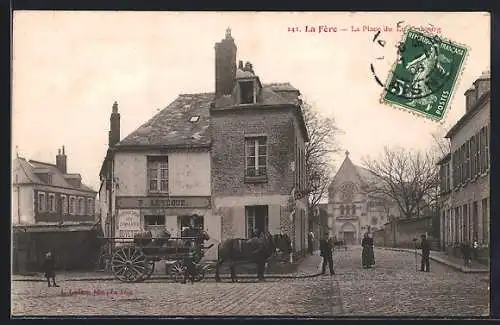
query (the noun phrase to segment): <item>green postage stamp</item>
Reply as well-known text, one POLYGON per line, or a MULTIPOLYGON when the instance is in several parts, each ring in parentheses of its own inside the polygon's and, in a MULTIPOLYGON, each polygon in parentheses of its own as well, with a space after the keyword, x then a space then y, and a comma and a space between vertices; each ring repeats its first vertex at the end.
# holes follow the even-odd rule
POLYGON ((447 111, 459 77, 462 71, 468 51, 466 46, 460 45, 435 35, 429 35, 413 29, 407 29, 404 34, 403 39, 398 48, 398 59, 390 73, 381 100, 383 102, 409 111, 436 121, 441 121, 447 111))

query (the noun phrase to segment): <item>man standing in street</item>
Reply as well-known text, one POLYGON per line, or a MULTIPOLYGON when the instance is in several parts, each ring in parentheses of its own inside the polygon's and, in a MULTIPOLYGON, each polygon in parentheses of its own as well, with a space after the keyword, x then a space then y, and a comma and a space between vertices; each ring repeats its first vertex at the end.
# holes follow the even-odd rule
POLYGON ((430 272, 430 263, 429 259, 431 247, 426 235, 422 233, 421 238, 422 238, 421 242, 422 256, 421 263, 421 267, 420 271, 423 272, 430 272))
POLYGON ((328 236, 325 236, 321 239, 320 244, 320 254, 323 258, 322 267, 322 274, 325 274, 326 270, 326 264, 328 264, 330 272, 330 275, 334 275, 335 273, 333 269, 333 249, 331 241, 326 238, 328 236))
POLYGON ((313 255, 314 249, 314 234, 311 230, 308 235, 308 251, 310 255, 313 255))

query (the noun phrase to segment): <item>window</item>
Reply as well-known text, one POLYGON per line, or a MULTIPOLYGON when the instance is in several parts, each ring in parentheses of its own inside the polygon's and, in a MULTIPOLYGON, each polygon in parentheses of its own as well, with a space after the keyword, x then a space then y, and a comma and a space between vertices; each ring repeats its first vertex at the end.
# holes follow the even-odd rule
POLYGON ((67 196, 65 195, 61 195, 61 208, 62 214, 67 214, 68 212, 68 207, 67 196))
POLYGON ((489 168, 490 163, 489 158, 489 137, 488 126, 485 126, 484 131, 484 162, 485 166, 484 170, 488 170, 489 168))
POLYGON ((55 212, 56 210, 55 198, 55 194, 54 193, 50 193, 48 196, 48 211, 51 212, 55 212))
POLYGON ((144 222, 145 226, 164 226, 165 224, 165 216, 163 215, 145 215, 144 218, 144 222))
POLYGON ((488 202, 488 198, 486 198, 482 200, 481 208, 482 216, 482 236, 483 242, 489 243, 489 219, 488 202))
POLYGON ((478 215, 478 203, 476 200, 474 203, 473 201, 472 212, 472 226, 473 239, 475 239, 479 240, 478 233, 479 222, 478 215))
POLYGON ((259 229, 257 230, 264 232, 268 232, 268 206, 245 206, 246 224, 247 225, 246 230, 247 238, 251 238, 253 235, 255 230, 259 229))
POLYGON ((344 211, 344 207, 342 204, 340 207, 340 215, 343 216, 344 216, 345 210, 344 211))
POLYGON ((470 149, 471 153, 470 164, 471 165, 470 168, 471 172, 470 173, 470 178, 473 180, 476 174, 475 172, 476 170, 476 158, 477 152, 476 147, 475 136, 472 136, 470 140, 470 149))
POLYGON ((45 193, 41 192, 39 193, 38 194, 38 211, 41 212, 45 212, 46 208, 46 198, 45 193))
POLYGON ((377 225, 378 221, 377 217, 372 217, 371 224, 373 225, 377 225))
POLYGON ((168 157, 166 156, 160 156, 156 157, 148 157, 148 185, 149 191, 154 192, 168 193, 168 157))
POLYGON ((76 200, 75 198, 75 206, 74 213, 75 215, 79 215, 80 214, 80 210, 81 198, 77 198, 76 200))
POLYGON ((93 200, 92 198, 88 198, 87 201, 87 215, 91 216, 94 215, 94 209, 95 209, 94 205, 93 200))
POLYGON ((460 209, 461 208, 457 207, 455 209, 454 221, 455 227, 455 242, 459 242, 460 240, 460 209))
POLYGON ((254 89, 253 82, 253 81, 244 81, 240 82, 239 81, 240 88, 241 100, 241 104, 250 104, 255 103, 254 89))
POLYGON ((481 145, 479 133, 474 136, 475 140, 475 145, 476 149, 475 158, 475 175, 478 175, 480 171, 480 163, 481 157, 480 159, 481 149, 481 145))
POLYGON ((348 205, 345 206, 346 214, 346 215, 350 215, 350 206, 348 205))
POLYGON ((354 205, 352 205, 352 215, 356 215, 356 206, 354 205))
POLYGON ((246 171, 245 176, 252 177, 267 176, 267 138, 262 136, 263 137, 249 137, 245 139, 246 143, 246 171))
POLYGON ((79 210, 79 215, 85 215, 85 210, 86 212, 85 206, 85 202, 84 198, 79 198, 78 203, 79 207, 78 212, 79 210))
POLYGON ((470 141, 466 141, 465 146, 465 164, 464 162, 465 168, 465 179, 466 181, 470 179, 470 141))
POLYGON ((186 227, 190 227, 188 226, 192 225, 196 228, 200 229, 204 229, 204 217, 199 215, 181 215, 183 216, 178 216, 178 223, 180 227, 181 232, 181 237, 183 236, 183 232, 181 231, 186 227))
POLYGON ((69 202, 69 213, 70 215, 74 215, 76 210, 76 202, 75 197, 72 197, 71 195, 69 202))
POLYGON ((469 240, 469 235, 468 237, 469 231, 468 208, 467 204, 464 204, 463 207, 463 214, 462 212, 463 224, 464 231, 463 238, 465 240, 469 240))

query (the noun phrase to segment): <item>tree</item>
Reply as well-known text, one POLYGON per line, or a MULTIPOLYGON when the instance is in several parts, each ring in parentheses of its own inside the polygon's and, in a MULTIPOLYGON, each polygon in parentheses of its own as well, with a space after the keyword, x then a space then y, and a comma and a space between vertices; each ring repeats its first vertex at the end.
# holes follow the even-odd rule
POLYGON ((301 106, 304 119, 308 132, 309 140, 305 146, 306 187, 301 195, 308 196, 308 211, 313 212, 322 199, 324 199, 328 192, 328 187, 332 181, 333 171, 332 159, 334 154, 338 153, 341 149, 339 145, 336 137, 341 131, 336 125, 336 120, 332 117, 327 117, 320 115, 318 111, 309 103, 303 101, 301 106))
POLYGON ((436 165, 437 157, 432 151, 426 152, 408 150, 400 147, 390 149, 386 147, 382 156, 378 159, 365 158, 363 161, 364 166, 380 179, 380 183, 369 190, 374 195, 381 195, 390 198, 396 203, 402 214, 405 218, 420 217, 421 211, 432 204, 436 189, 439 183, 439 170, 436 165))

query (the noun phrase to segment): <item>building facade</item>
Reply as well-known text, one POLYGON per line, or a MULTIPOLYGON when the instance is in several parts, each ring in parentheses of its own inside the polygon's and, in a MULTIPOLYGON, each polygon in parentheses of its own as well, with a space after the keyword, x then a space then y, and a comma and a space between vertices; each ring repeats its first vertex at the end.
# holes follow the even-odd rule
POLYGON ((376 231, 381 229, 393 218, 399 218, 399 211, 394 203, 389 200, 382 200, 380 197, 373 195, 371 190, 380 182, 375 175, 365 168, 353 164, 349 157, 349 152, 346 150, 346 156, 342 164, 329 187, 328 212, 328 219, 329 235, 343 241, 347 244, 357 244, 361 242, 363 234, 368 231, 376 231))
POLYGON ((146 123, 120 141, 118 106, 114 105, 110 121, 109 148, 101 170, 100 198, 102 214, 106 215, 105 232, 114 237, 131 237, 134 233, 148 229, 166 229, 174 235, 180 235, 181 228, 194 217, 216 242, 235 237, 242 238, 250 237, 256 229, 273 233, 283 231, 292 235, 295 251, 303 251, 306 247, 307 205, 304 197, 299 194, 305 187, 304 145, 308 138, 300 106, 299 91, 287 83, 263 85, 250 63, 236 65, 236 46, 229 29, 224 39, 215 46, 215 93, 182 94, 172 103, 146 123))
POLYGON ((31 270, 36 270, 45 253, 49 251, 53 252, 58 262, 58 267, 64 268, 87 267, 94 249, 91 237, 95 239, 95 229, 99 222, 97 212, 96 198, 97 192, 82 183, 80 174, 67 172, 67 157, 63 146, 56 157, 56 164, 30 160, 20 157, 16 157, 13 162, 12 224, 13 228, 14 266, 14 271, 31 270))
POLYGON ((490 180, 489 176, 490 168, 490 73, 486 72, 474 82, 473 86, 465 92, 466 104, 466 113, 449 131, 446 136, 450 143, 451 152, 440 161, 441 179, 441 235, 443 248, 459 243, 475 240, 485 244, 489 244, 490 205, 490 180))

